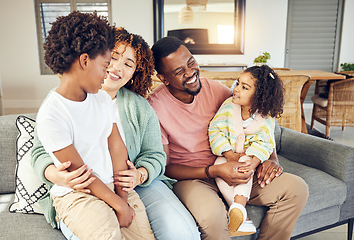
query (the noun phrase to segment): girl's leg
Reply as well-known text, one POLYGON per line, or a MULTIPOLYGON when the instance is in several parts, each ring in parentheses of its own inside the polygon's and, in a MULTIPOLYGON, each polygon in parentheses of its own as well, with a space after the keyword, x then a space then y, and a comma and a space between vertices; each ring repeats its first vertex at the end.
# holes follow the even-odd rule
POLYGON ((193 240, 196 239, 200 239, 200 234, 196 224, 192 216, 176 196, 171 189, 169 189, 161 180, 154 180, 148 187, 136 187, 135 190, 139 195, 145 206, 148 218, 149 218, 150 224, 156 239, 170 240, 189 239, 193 240))
MULTIPOLYGON (((215 180, 217 184, 219 189, 227 203, 230 206, 229 211, 229 222, 228 226, 229 232, 231 236, 252 234, 256 231, 254 226, 251 221, 246 221, 247 216, 247 212, 245 207, 251 192, 252 184, 252 179, 247 183, 238 185, 234 187, 227 184, 223 179, 217 178, 215 180)), ((226 158, 222 157, 218 157, 215 162, 215 165, 220 164, 227 162, 226 158)), ((244 156, 238 161, 243 162, 251 158, 248 156, 244 156)))
MULTIPOLYGON (((234 197, 234 188, 233 186, 229 186, 224 180, 220 178, 216 178, 215 181, 219 189, 228 205, 229 207, 233 203, 234 197)), ((227 159, 224 157, 218 157, 215 161, 214 165, 217 165, 222 164, 227 162, 227 159)))
MULTIPOLYGON (((253 180, 253 178, 252 178, 245 184, 241 184, 234 187, 234 202, 242 204, 244 206, 245 206, 249 198, 251 192, 253 180)), ((251 157, 246 155, 244 156, 242 156, 239 160, 239 162, 244 162, 248 160, 251 160, 251 157)))

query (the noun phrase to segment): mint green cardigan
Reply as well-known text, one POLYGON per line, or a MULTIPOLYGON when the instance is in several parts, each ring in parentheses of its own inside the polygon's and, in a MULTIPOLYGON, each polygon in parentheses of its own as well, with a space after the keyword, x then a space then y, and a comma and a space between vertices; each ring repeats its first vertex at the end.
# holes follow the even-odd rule
MULTIPOLYGON (((139 95, 123 87, 118 91, 117 96, 118 107, 120 119, 124 130, 126 141, 126 145, 130 161, 133 162, 136 168, 142 167, 146 168, 149 174, 149 179, 140 187, 146 187, 155 179, 163 180, 170 188, 175 180, 170 179, 163 175, 166 163, 166 156, 162 146, 160 126, 156 113, 147 101, 139 95)), ((46 185, 49 190, 54 184, 50 182, 44 176, 45 168, 54 162, 49 155, 44 149, 36 134, 35 134, 33 150, 32 151, 32 166, 35 172, 46 185)), ((54 228, 58 226, 56 219, 56 213, 52 204, 52 200, 48 192, 39 202, 46 219, 54 228)))

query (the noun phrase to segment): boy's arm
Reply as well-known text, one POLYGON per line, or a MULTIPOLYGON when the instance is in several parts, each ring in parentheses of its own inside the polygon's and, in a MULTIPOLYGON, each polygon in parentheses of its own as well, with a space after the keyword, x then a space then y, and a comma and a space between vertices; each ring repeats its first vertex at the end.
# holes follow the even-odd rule
MULTIPOLYGON (((127 207, 127 202, 120 197, 109 189, 97 176, 95 181, 94 181, 86 188, 90 189, 91 193, 97 197, 104 201, 117 211, 117 212, 124 211, 124 208, 127 207)), ((58 160, 62 163, 69 161, 71 161, 71 165, 68 167, 68 171, 73 171, 79 168, 84 165, 84 163, 81 157, 73 145, 72 144, 60 150, 53 153, 58 160)), ((91 172, 90 177, 95 177, 91 172)))
MULTIPOLYGON (((127 164, 128 158, 128 156, 126 147, 121 137, 116 124, 114 122, 111 134, 108 139, 108 145, 111 157, 112 158, 113 170, 114 173, 120 171, 129 169, 128 168, 127 164)), ((128 192, 122 190, 122 187, 121 187, 116 184, 115 185, 115 189, 116 193, 120 196, 126 201, 127 201, 128 197, 128 192)))

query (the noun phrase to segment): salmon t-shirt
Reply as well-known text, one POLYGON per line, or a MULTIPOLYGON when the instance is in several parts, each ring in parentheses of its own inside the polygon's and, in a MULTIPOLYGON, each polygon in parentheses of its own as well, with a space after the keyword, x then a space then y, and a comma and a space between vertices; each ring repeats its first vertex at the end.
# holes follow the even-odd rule
POLYGON ((211 151, 209 143, 208 132, 209 123, 216 113, 221 105, 227 98, 231 96, 231 90, 217 81, 209 80, 204 78, 200 78, 202 87, 200 92, 194 98, 193 102, 188 104, 182 102, 175 98, 168 90, 165 85, 161 84, 148 97, 149 102, 156 112, 160 122, 162 139, 163 145, 169 145, 170 155, 170 163, 185 165, 193 167, 203 167, 209 164, 213 164, 216 158, 211 151))

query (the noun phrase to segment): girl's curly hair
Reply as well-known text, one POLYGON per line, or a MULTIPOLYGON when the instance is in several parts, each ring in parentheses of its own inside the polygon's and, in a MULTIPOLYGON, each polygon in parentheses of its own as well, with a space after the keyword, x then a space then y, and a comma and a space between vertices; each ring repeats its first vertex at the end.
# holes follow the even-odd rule
POLYGON ((81 13, 77 11, 73 11, 68 16, 59 16, 53 24, 44 44, 45 54, 44 56, 45 62, 52 70, 56 74, 62 74, 70 69, 70 68, 74 62, 81 54, 86 53, 93 59, 100 54, 104 55, 106 51, 114 48, 116 40, 116 31, 115 27, 110 25, 105 17, 97 15, 97 12, 91 13, 81 13))
POLYGON ((255 84, 256 90, 253 96, 253 99, 250 111, 252 113, 256 112, 258 109, 258 113, 264 116, 270 115, 272 117, 280 117, 283 112, 284 98, 284 91, 283 82, 279 78, 277 74, 267 65, 263 65, 261 66, 253 66, 248 68, 243 71, 243 73, 250 73, 255 80, 255 84))
POLYGON ((124 45, 132 47, 135 53, 136 58, 137 62, 136 69, 133 75, 132 80, 126 83, 124 87, 144 97, 146 97, 152 85, 152 76, 154 69, 154 62, 152 52, 148 44, 140 35, 130 33, 122 27, 117 29, 117 37, 116 48, 123 44, 124 45))

